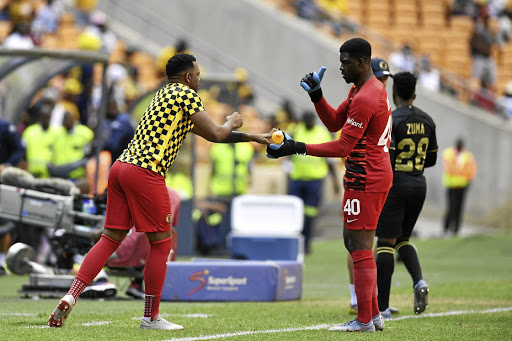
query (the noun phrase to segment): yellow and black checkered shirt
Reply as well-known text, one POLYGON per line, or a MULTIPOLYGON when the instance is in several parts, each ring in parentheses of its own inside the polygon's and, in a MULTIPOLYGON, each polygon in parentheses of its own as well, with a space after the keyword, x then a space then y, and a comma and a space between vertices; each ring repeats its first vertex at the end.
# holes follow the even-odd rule
POLYGON ((127 163, 136 165, 156 172, 164 176, 175 159, 184 139, 192 129, 191 115, 204 109, 201 99, 194 90, 181 83, 169 83, 156 93, 141 119, 133 138, 118 160, 127 163))

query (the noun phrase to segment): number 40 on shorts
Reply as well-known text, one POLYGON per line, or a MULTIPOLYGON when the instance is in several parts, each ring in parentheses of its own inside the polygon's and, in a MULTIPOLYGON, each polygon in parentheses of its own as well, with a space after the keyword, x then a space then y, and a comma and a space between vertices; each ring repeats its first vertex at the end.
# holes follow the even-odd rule
POLYGON ((357 199, 347 199, 344 205, 343 210, 343 211, 347 213, 347 215, 359 215, 360 211, 360 201, 357 199))

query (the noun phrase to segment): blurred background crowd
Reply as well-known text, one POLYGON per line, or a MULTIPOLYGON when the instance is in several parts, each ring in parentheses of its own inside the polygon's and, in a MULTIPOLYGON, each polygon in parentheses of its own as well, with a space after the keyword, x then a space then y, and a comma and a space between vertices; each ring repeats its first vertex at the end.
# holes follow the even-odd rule
MULTIPOLYGON (((194 53, 194 47, 184 38, 171 42, 156 54, 121 39, 111 27, 108 15, 98 10, 98 0, 0 0, 0 41, 3 47, 14 49, 44 48, 107 53, 108 102, 105 119, 100 121, 98 114, 103 93, 101 87, 103 68, 101 64, 83 63, 52 79, 34 95, 26 112, 19 113, 19 120, 6 123, 6 133, 13 142, 1 148, 0 168, 10 165, 25 169, 37 178, 58 177, 72 179, 85 193, 94 194, 105 189, 109 166, 128 144, 140 119, 156 90, 166 83, 165 64, 170 57, 179 52, 194 53), (96 167, 93 150, 101 150, 99 184, 97 189, 93 184, 96 167)), ((416 73, 419 86, 434 92, 443 92, 449 94, 465 105, 474 105, 506 121, 512 120, 512 1, 503 0, 261 0, 265 4, 278 9, 286 16, 290 15, 312 23, 323 35, 343 41, 355 35, 363 37, 372 42, 373 54, 389 61, 392 74, 401 70, 416 73)), ((229 203, 233 196, 250 192, 286 193, 289 182, 274 182, 264 189, 251 175, 254 167, 269 162, 260 146, 248 144, 214 146, 203 139, 188 139, 166 179, 168 185, 179 192, 183 200, 198 199, 194 219, 209 226, 221 224, 229 211, 229 203)), ((291 134, 302 133, 310 141, 325 134, 325 129, 310 121, 311 115, 306 112, 299 112, 290 100, 284 96, 271 112, 255 104, 259 95, 251 85, 251 74, 241 65, 222 81, 208 81, 208 70, 201 70, 205 78, 199 93, 209 114, 220 124, 235 109, 244 116, 244 130, 259 133, 278 127, 291 134)), ((342 175, 343 169, 342 160, 331 160, 318 177, 324 179, 330 173, 342 175)), ((330 178, 322 198, 338 195, 341 176, 330 178)), ((290 180, 293 168, 293 160, 283 160, 280 166, 284 178, 290 180)), ((319 210, 308 210, 313 218, 319 210)), ((204 245, 204 251, 216 246, 212 245, 204 245)))

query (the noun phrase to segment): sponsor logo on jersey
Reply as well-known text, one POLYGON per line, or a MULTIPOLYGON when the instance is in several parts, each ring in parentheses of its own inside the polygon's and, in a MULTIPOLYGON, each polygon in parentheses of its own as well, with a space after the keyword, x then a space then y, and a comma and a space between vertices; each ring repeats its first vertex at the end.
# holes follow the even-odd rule
POLYGON ((362 122, 357 122, 352 118, 349 117, 347 120, 347 124, 348 123, 354 126, 362 129, 363 127, 363 126, 362 122))

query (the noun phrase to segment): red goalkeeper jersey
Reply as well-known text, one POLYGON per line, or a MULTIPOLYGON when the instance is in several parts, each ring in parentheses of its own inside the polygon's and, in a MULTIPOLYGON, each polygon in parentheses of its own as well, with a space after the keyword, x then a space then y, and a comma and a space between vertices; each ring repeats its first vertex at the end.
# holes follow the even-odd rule
POLYGON ((388 191, 392 185, 392 172, 389 153, 390 139, 392 125, 391 108, 385 88, 377 78, 372 77, 359 89, 352 87, 346 100, 335 110, 323 98, 314 105, 319 116, 330 131, 337 131, 342 126, 342 132, 339 141, 343 139, 344 134, 358 140, 351 150, 346 151, 347 155, 333 154, 325 149, 341 150, 334 141, 323 145, 307 145, 308 154, 320 156, 333 156, 346 157, 345 189, 372 192, 381 192, 388 191))

